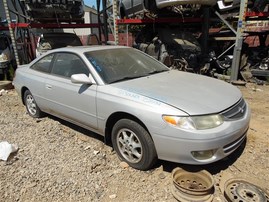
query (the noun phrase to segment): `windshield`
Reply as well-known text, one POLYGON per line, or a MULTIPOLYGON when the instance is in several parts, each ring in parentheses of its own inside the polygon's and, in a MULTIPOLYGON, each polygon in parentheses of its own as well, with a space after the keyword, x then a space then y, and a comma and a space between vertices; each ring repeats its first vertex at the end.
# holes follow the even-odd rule
POLYGON ((142 77, 161 72, 170 70, 166 66, 156 60, 137 50, 130 48, 121 48, 117 49, 113 49, 93 51, 84 53, 86 56, 105 83, 112 83, 142 77))

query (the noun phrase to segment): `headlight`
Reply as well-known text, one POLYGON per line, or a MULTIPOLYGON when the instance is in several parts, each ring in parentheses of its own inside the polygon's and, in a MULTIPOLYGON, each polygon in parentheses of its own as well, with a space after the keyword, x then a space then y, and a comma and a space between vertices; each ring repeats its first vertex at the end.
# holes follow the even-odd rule
POLYGON ((183 117, 175 116, 163 115, 163 120, 168 123, 176 127, 177 127, 188 130, 201 130, 214 128, 220 126, 224 121, 222 116, 220 115, 213 115, 199 116, 195 116, 183 117))
POLYGON ((8 56, 6 54, 2 53, 0 56, 0 62, 4 62, 8 61, 8 56))

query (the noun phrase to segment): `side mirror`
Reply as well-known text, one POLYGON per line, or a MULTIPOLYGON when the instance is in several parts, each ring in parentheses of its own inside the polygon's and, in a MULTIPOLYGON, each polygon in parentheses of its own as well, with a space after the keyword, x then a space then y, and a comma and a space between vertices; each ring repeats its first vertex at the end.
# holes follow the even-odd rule
POLYGON ((87 84, 92 85, 90 84, 95 84, 95 82, 91 75, 89 77, 85 74, 73 74, 71 77, 71 81, 72 83, 81 84, 87 84))

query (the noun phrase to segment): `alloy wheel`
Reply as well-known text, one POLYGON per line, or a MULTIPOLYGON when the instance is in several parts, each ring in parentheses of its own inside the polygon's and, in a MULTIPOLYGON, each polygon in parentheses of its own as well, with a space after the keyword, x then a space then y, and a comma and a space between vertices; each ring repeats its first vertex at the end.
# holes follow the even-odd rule
POLYGON ((135 163, 139 162, 142 158, 143 154, 143 150, 142 145, 137 135, 132 131, 128 129, 124 128, 118 131, 116 138, 117 144, 117 145, 121 154, 127 161, 131 163, 135 163))

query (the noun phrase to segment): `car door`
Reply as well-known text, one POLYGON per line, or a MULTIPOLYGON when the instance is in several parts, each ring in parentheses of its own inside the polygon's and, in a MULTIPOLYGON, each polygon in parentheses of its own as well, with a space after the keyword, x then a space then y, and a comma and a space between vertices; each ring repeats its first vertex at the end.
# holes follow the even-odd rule
POLYGON ((29 71, 27 76, 26 85, 34 97, 36 102, 41 110, 46 111, 48 110, 48 106, 47 99, 45 95, 45 82, 47 77, 48 77, 53 59, 54 58, 54 54, 50 54, 42 58, 32 65, 30 67, 30 71, 29 71))
POLYGON ((74 74, 85 73, 83 74, 89 75, 90 72, 88 68, 81 58, 77 55, 72 53, 66 53, 57 53, 52 66, 51 73, 47 78, 45 85, 45 91, 48 102, 50 113, 60 117, 68 120, 72 122, 96 129, 97 128, 96 105, 96 91, 97 87, 95 84, 91 85, 81 84, 75 84, 71 82, 71 75, 74 74))

